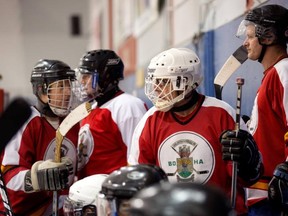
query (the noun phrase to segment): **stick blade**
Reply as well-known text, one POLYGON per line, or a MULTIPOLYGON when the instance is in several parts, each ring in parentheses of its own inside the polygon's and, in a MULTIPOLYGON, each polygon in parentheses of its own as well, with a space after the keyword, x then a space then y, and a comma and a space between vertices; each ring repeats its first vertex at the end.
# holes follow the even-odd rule
POLYGON ((228 80, 235 71, 247 60, 248 56, 247 49, 243 46, 241 45, 226 61, 222 67, 217 74, 214 80, 214 85, 216 96, 216 98, 221 99, 222 99, 222 91, 223 87, 228 80))
POLYGON ((65 118, 59 126, 56 132, 56 141, 55 158, 55 162, 60 162, 61 156, 61 148, 62 142, 67 133, 73 126, 79 122, 89 114, 92 108, 92 104, 90 102, 86 102, 81 104, 70 112, 65 118))

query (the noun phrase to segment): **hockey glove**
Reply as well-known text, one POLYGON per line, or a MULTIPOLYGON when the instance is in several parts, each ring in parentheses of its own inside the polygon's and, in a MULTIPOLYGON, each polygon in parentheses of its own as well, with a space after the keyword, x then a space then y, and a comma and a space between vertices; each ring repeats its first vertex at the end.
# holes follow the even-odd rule
POLYGON ((26 193, 46 190, 51 191, 55 190, 59 190, 63 189, 68 188, 69 184, 68 185, 69 179, 69 175, 72 175, 74 172, 73 167, 73 163, 71 159, 67 157, 62 157, 60 163, 54 162, 50 159, 45 161, 39 161, 33 164, 31 170, 28 171, 25 176, 25 187, 24 189, 26 193))
POLYGON ((272 204, 279 208, 286 213, 288 213, 288 162, 286 162, 279 164, 275 169, 273 175, 273 177, 269 184, 268 189, 268 197, 272 204))
POLYGON ((227 130, 223 132, 220 136, 220 141, 222 145, 222 156, 223 160, 234 161, 238 163, 238 175, 245 181, 250 184, 254 183, 259 179, 262 174, 263 170, 262 160, 261 155, 256 144, 252 136, 249 132, 239 129, 241 130, 227 130))

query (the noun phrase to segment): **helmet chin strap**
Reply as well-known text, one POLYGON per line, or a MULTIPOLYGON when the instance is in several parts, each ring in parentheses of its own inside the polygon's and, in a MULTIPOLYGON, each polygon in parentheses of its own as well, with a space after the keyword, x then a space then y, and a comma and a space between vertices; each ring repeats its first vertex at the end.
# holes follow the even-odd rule
POLYGON ((107 89, 104 94, 100 94, 102 95, 95 98, 95 99, 98 103, 98 106, 101 106, 102 105, 113 98, 117 93, 121 91, 118 86, 111 86, 108 91, 107 89))
POLYGON ((264 57, 267 47, 267 45, 260 43, 260 41, 258 42, 262 45, 262 49, 260 55, 258 59, 258 63, 259 61, 261 63, 264 57))
POLYGON ((193 105, 197 103, 199 97, 199 93, 195 90, 191 90, 193 91, 189 94, 189 100, 184 104, 178 107, 174 107, 170 110, 173 112, 181 112, 187 110, 193 106, 193 105))
POLYGON ((38 96, 38 101, 37 106, 36 108, 40 111, 41 115, 43 115, 49 117, 57 117, 57 115, 53 112, 48 104, 49 103, 44 103, 38 96))

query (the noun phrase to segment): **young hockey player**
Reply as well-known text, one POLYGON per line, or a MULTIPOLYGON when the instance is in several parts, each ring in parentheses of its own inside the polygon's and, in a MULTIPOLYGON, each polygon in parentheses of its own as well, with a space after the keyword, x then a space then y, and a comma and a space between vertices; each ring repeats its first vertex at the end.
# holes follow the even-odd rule
MULTIPOLYGON (((105 215, 109 215, 126 216, 130 215, 128 212, 130 208, 129 201, 135 194, 143 189, 143 188, 157 184, 161 184, 168 181, 166 173, 159 167, 154 165, 142 164, 126 166, 112 172, 102 183, 102 188, 99 195, 99 203, 106 207, 105 211, 105 215)), ((102 212, 98 211, 98 215, 103 215, 102 212)))
MULTIPOLYGON (((235 128, 235 110, 226 103, 217 99, 203 95, 197 92, 196 88, 201 82, 202 78, 200 70, 200 61, 198 57, 192 50, 185 48, 171 48, 155 56, 150 62, 148 69, 148 74, 145 80, 145 93, 154 105, 145 115, 135 130, 129 160, 129 164, 145 163, 158 165, 166 172, 171 182, 197 182, 203 184, 211 184, 216 185, 229 195, 231 190, 231 162, 222 160, 222 146, 219 140, 221 133, 225 130, 235 128)), ((245 155, 241 155, 238 174, 241 180, 238 181, 237 188, 236 210, 239 215, 246 213, 245 200, 243 186, 254 182, 260 174, 260 169, 261 159, 255 143, 252 137, 247 135, 247 131, 241 130, 244 135, 238 138, 238 142, 246 144, 239 146, 240 150, 251 149, 250 154, 245 155)), ((246 128, 243 121, 240 127, 246 128)))
POLYGON ((81 127, 79 135, 78 148, 78 176, 81 178, 95 174, 109 174, 113 171, 123 166, 127 165, 127 153, 129 150, 134 129, 139 121, 147 110, 146 106, 143 101, 133 96, 122 91, 118 85, 119 81, 123 79, 123 75, 124 65, 120 57, 113 50, 93 50, 84 54, 77 69, 80 73, 81 93, 83 100, 96 100, 94 106, 90 114, 86 118, 81 121, 81 127))
POLYGON ((56 130, 64 117, 69 113, 73 103, 72 82, 76 80, 75 72, 66 64, 61 61, 55 60, 43 59, 38 61, 33 69, 31 77, 31 81, 33 88, 33 92, 37 98, 38 105, 32 107, 32 114, 30 118, 12 139, 7 146, 2 157, 1 169, 6 186, 11 207, 15 215, 52 215, 52 190, 60 190, 65 188, 72 183, 76 162, 76 148, 79 128, 79 124, 69 131, 62 144, 61 164, 50 161, 54 159, 55 141, 56 130))
POLYGON ((202 216, 234 216, 236 215, 226 194, 217 187, 188 182, 185 183, 160 184, 149 186, 140 191, 129 201, 130 206, 129 211, 129 215, 138 216, 202 216))
POLYGON ((264 169, 264 173, 260 180, 249 188, 247 192, 249 211, 249 215, 271 215, 275 216, 280 215, 282 209, 288 214, 288 162, 285 162, 287 155, 285 140, 283 138, 288 129, 288 57, 287 53, 288 31, 288 10, 280 5, 265 5, 249 12, 239 26, 237 34, 239 37, 244 36, 245 39, 243 44, 246 48, 248 52, 248 58, 261 63, 264 69, 262 82, 257 92, 251 117, 250 123, 248 123, 249 129, 255 140, 263 157, 264 169))

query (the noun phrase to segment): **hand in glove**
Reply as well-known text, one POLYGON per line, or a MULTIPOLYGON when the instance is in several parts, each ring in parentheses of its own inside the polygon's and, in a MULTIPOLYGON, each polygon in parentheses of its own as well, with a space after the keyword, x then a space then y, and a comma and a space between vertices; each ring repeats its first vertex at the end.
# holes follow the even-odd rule
POLYGON ((227 160, 234 161, 238 163, 238 173, 241 178, 250 184, 254 183, 259 179, 262 174, 263 168, 262 162, 261 155, 256 144, 252 136, 249 132, 239 129, 241 130, 227 130, 223 132, 220 136, 220 141, 222 145, 222 156, 223 160, 227 160))
POLYGON ((286 162, 279 164, 275 169, 273 175, 273 177, 269 184, 268 189, 268 195, 269 201, 277 207, 279 208, 286 213, 288 213, 288 162, 286 162))
POLYGON ((67 157, 62 157, 60 163, 54 162, 50 159, 51 160, 41 161, 35 162, 32 166, 31 170, 28 171, 25 176, 25 189, 24 187, 25 192, 32 192, 46 190, 51 191, 64 189, 68 187, 69 177, 70 175, 74 174, 73 163, 71 159, 67 157))

